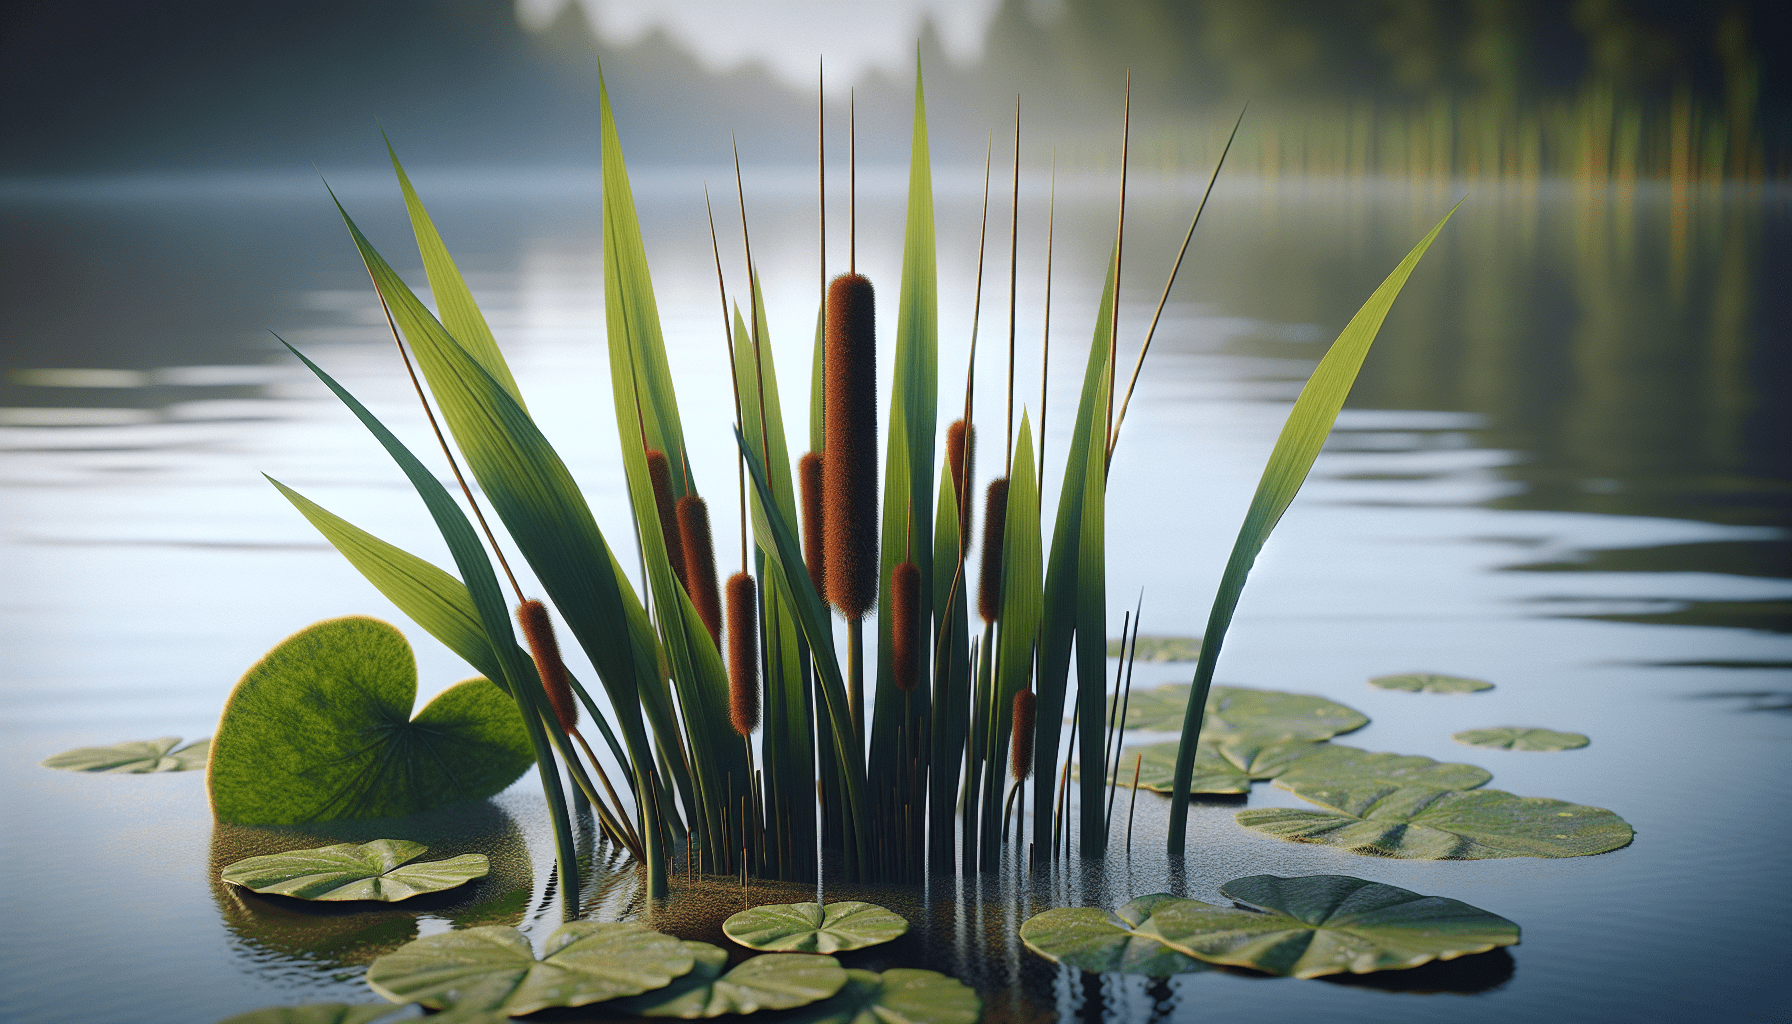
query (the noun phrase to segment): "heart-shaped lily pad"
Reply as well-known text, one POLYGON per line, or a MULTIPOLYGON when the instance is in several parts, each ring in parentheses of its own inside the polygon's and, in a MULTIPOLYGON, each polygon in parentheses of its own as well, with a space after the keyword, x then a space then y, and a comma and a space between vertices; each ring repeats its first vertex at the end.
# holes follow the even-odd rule
MULTIPOLYGON (((1321 697, 1276 691, 1214 685, 1209 691, 1200 738, 1202 742, 1226 742, 1248 736, 1255 740, 1285 739, 1319 741, 1366 726, 1370 719, 1353 709, 1321 697)), ((1180 732, 1191 688, 1189 684, 1172 684, 1132 694, 1127 705, 1126 724, 1129 729, 1180 732)))
POLYGON ((1545 798, 1522 797, 1496 790, 1451 791, 1432 788, 1368 784, 1352 787, 1286 785, 1286 779, 1277 782, 1301 797, 1327 808, 1324 812, 1292 808, 1245 809, 1235 815, 1239 825, 1277 838, 1327 845, 1355 853, 1410 859, 1483 859, 1526 856, 1554 858, 1604 853, 1630 844, 1635 833, 1625 821, 1609 810, 1545 798))
POLYGON ((283 641, 247 672, 227 701, 212 748, 208 785, 216 818, 242 824, 293 824, 336 819, 396 816, 493 795, 508 786, 533 763, 533 752, 514 701, 486 679, 467 680, 444 691, 412 719, 417 674, 410 646, 393 626, 375 619, 357 616, 321 621, 283 641))
MULTIPOLYGON (((1220 744, 1203 743, 1198 745, 1189 792, 1201 794, 1241 794, 1249 792, 1252 781, 1275 778, 1320 747, 1308 740, 1266 739, 1247 736, 1237 741, 1220 744)), ((1138 787, 1164 793, 1172 793, 1179 742, 1170 742, 1127 749, 1121 754, 1115 779, 1122 785, 1132 785, 1134 777, 1131 755, 1138 755, 1138 787)))
POLYGON ((814 953, 830 953, 873 946, 898 938, 908 930, 908 922, 898 914, 876 905, 857 901, 840 901, 824 905, 810 902, 781 905, 766 905, 735 913, 723 923, 724 935, 741 945, 760 950, 814 953))
POLYGON ((233 1016, 218 1024, 367 1024, 383 1018, 395 1017, 405 1009, 388 1004, 313 1003, 290 1006, 268 1007, 233 1016))
POLYGON ((1426 673, 1406 673, 1371 678, 1369 682, 1371 686, 1382 689, 1410 692, 1444 693, 1457 694, 1484 691, 1494 688, 1492 683, 1483 680, 1426 673))
POLYGON ((1500 727, 1496 728, 1466 730, 1453 734, 1452 738, 1458 742, 1475 747, 1529 751, 1556 751, 1582 748, 1589 744, 1589 738, 1583 734, 1525 727, 1500 727))
POLYGON ((752 957, 724 974, 728 953, 708 943, 684 942, 696 961, 692 971, 662 989, 604 1004, 607 1014, 690 1019, 715 1017, 723 1014, 792 1009, 834 996, 847 981, 847 971, 831 956, 795 953, 770 953, 752 957))
POLYGON ((879 973, 849 968, 845 984, 835 996, 780 1017, 782 1024, 975 1024, 981 1014, 982 1002, 973 989, 951 977, 931 970, 895 968, 879 973))
POLYGON ((220 873, 223 880, 262 893, 271 893, 318 901, 369 900, 395 902, 418 894, 451 889, 490 872, 488 860, 483 854, 467 854, 441 861, 410 863, 428 850, 423 844, 402 840, 379 839, 365 844, 348 843, 265 856, 252 857, 230 864, 220 873))
POLYGON ((1336 874, 1287 878, 1262 874, 1225 882, 1220 891, 1243 906, 1230 908, 1159 894, 1136 899, 1111 916, 1100 910, 1048 911, 1024 923, 1020 934, 1028 947, 1046 957, 1090 970, 1113 970, 1157 976, 1204 968, 1203 961, 1304 978, 1345 972, 1360 973, 1412 967, 1433 960, 1453 958, 1519 942, 1519 928, 1509 920, 1452 899, 1425 896, 1397 887, 1336 874))
POLYGON ((1326 744, 1312 749, 1309 755, 1290 765, 1276 780, 1278 788, 1291 789, 1296 785, 1333 789, 1365 785, 1408 786, 1462 790, 1478 788, 1491 780, 1491 773, 1480 767, 1463 763, 1446 763, 1422 756, 1364 751, 1350 746, 1326 744))
POLYGON ((42 766, 64 770, 99 773, 153 773, 204 769, 209 755, 210 740, 203 738, 177 748, 181 737, 162 737, 145 741, 125 741, 107 746, 77 748, 54 755, 41 762, 42 766))
POLYGON ((544 958, 537 960, 527 938, 510 926, 485 926, 425 936, 375 960, 367 971, 367 982, 378 994, 395 1002, 420 1002, 432 1008, 450 1007, 460 1016, 490 1012, 518 1016, 551 1006, 580 1006, 661 988, 692 970, 696 959, 680 940, 637 923, 575 921, 559 927, 547 939, 544 958))

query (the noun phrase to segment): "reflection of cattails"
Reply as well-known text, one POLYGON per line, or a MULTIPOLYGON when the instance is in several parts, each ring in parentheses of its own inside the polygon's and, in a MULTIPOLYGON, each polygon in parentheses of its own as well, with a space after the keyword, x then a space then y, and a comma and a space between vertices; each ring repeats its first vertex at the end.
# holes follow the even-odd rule
POLYGON ((576 729, 579 716, 578 707, 571 694, 568 673, 561 658, 548 612, 540 600, 529 600, 519 604, 516 614, 553 711, 563 731, 570 733, 576 729))
POLYGON ((706 503, 695 494, 687 494, 676 505, 676 516, 685 562, 685 580, 692 600, 699 617, 717 645, 721 643, 722 614, 717 587, 714 551, 706 503))
POLYGON ((972 516, 967 500, 969 495, 966 482, 974 473, 975 429, 960 418, 948 427, 946 442, 947 458, 953 484, 954 501, 958 506, 960 533, 959 541, 961 550, 967 550, 969 545, 972 516))
POLYGON ((1032 774, 1036 699, 1031 689, 1023 689, 1016 692, 1013 705, 1012 774, 1017 781, 1026 779, 1032 774))
POLYGON ((873 287, 865 277, 849 273, 833 280, 828 293, 824 353, 826 441, 823 458, 825 580, 828 598, 848 620, 859 620, 874 605, 878 586, 877 541, 876 371, 873 287))
POLYGON ((688 587, 685 558, 680 539, 674 504, 672 483, 668 459, 662 451, 650 448, 646 450, 646 460, 661 529, 670 564, 681 585, 688 587))
POLYGON ((798 461, 798 475, 801 494, 801 515, 805 565, 809 576, 818 594, 826 598, 823 493, 823 456, 817 452, 808 452, 798 461))
POLYGON ((728 647, 728 666, 730 682, 730 717, 734 730, 744 737, 756 730, 759 723, 759 695, 755 580, 744 571, 729 577, 726 587, 728 647))
POLYGON ((1001 601, 1003 562, 1003 549, 1005 538, 1005 518, 1009 480, 1004 477, 991 481, 987 493, 985 529, 983 539, 978 592, 978 612, 987 624, 997 620, 1001 601))
POLYGON ((918 639, 920 628, 919 617, 920 577, 918 569, 913 562, 905 561, 893 567, 891 581, 892 651, 893 681, 898 688, 905 691, 914 690, 918 681, 919 656, 921 645, 918 639))

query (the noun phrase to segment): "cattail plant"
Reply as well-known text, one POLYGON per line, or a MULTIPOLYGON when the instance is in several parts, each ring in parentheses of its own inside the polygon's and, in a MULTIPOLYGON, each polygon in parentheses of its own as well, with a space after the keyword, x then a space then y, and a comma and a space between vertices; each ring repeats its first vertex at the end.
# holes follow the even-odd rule
POLYGON ((994 623, 999 616, 1002 584, 1002 563, 1009 480, 1005 477, 991 481, 986 494, 986 517, 979 576, 978 599, 978 612, 986 624, 994 623))
POLYGON ((822 454, 825 572, 828 599, 848 622, 847 702, 856 741, 862 743, 864 735, 864 668, 862 619, 875 603, 878 588, 876 363, 873 289, 868 279, 851 272, 831 282, 826 306, 824 380, 826 445, 822 454))
POLYGON ((1012 711, 1012 727, 1013 731, 1011 773, 1016 782, 1023 781, 1032 775, 1036 700, 1034 693, 1029 688, 1015 692, 1012 711))
POLYGON ((920 638, 920 576, 918 568, 912 561, 904 561, 893 567, 891 583, 892 677, 893 684, 905 692, 914 690, 918 682, 920 659, 925 642, 920 638))
POLYGON ((540 600, 526 600, 517 607, 516 615, 554 714, 562 729, 569 734, 576 732, 579 719, 579 708, 571 692, 568 672, 562 659, 546 607, 540 600))
POLYGON ((753 577, 745 572, 737 572, 728 579, 726 587, 726 601, 728 640, 728 667, 730 690, 730 719, 733 729, 744 738, 758 729, 760 712, 756 611, 756 586, 753 577))
POLYGON ((961 553, 968 550, 971 534, 972 517, 968 505, 969 490, 967 481, 974 477, 975 443, 975 429, 963 419, 957 419, 948 428, 946 438, 946 453, 952 481, 954 497, 959 509, 959 544, 961 553))
POLYGON ((801 524, 805 566, 810 579, 818 594, 826 595, 826 560, 823 487, 823 455, 818 452, 808 452, 801 457, 797 465, 801 507, 801 524))
POLYGON ((712 639, 720 650, 723 620, 716 580, 717 576, 712 536, 706 502, 696 494, 688 494, 676 504, 676 519, 684 557, 686 586, 698 615, 712 639))
POLYGON ((686 564, 675 507, 669 461, 663 451, 650 448, 646 452, 646 460, 661 531, 671 566, 681 585, 689 589, 686 571, 686 564))

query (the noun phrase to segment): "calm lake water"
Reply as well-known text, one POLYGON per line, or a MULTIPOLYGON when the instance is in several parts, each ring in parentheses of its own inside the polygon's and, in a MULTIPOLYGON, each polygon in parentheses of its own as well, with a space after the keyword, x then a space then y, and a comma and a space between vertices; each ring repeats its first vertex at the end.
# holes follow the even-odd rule
MULTIPOLYGON (((1403 253, 1461 196, 1469 197, 1400 298, 1325 455, 1259 563, 1220 661, 1220 682, 1323 694, 1373 719, 1344 743, 1486 766, 1496 788, 1612 808, 1637 828, 1632 846, 1593 858, 1428 863, 1365 858, 1248 834, 1231 820, 1239 802, 1197 804, 1186 862, 1165 863, 1163 798, 1141 794, 1132 855, 1057 876, 997 875, 875 894, 916 924, 897 945, 846 957, 855 966, 935 966, 978 986, 992 1020, 1789 1020, 1783 953, 1792 934, 1792 610, 1789 193, 1247 182, 1218 191, 1160 327, 1113 465, 1108 548, 1111 625, 1142 591, 1146 633, 1198 634, 1242 512, 1293 395, 1331 338, 1403 253), (1469 902, 1520 923, 1523 945, 1443 965, 1342 981, 1288 981, 1214 971, 1163 981, 1073 974, 1024 951, 1014 933, 1026 915, 1053 905, 1114 905, 1155 890, 1218 901, 1221 882, 1253 874, 1352 874, 1469 902), (1455 730, 1524 724, 1588 733, 1591 746, 1562 754, 1473 750, 1451 742, 1455 730), (1374 691, 1367 678, 1410 669, 1485 677, 1497 689, 1462 698, 1374 691)), ((445 564, 423 509, 380 449, 269 332, 308 352, 422 452, 427 436, 354 253, 320 184, 297 174, 0 185, 6 268, 1 280, 0 488, 4 488, 0 768, 1 1020, 203 1022, 271 1003, 372 999, 360 977, 368 960, 418 935, 477 923, 520 922, 538 941, 559 922, 543 803, 532 774, 488 806, 404 825, 442 852, 490 851, 494 878, 400 911, 324 911, 232 895, 210 879, 230 859, 310 841, 211 824, 201 773, 87 777, 37 767, 65 748, 161 735, 206 736, 239 674, 280 638, 317 619, 362 612, 397 621, 418 649, 421 700, 471 673, 364 582, 259 475, 266 472, 385 539, 445 564)), ((582 483, 612 539, 628 535, 605 357, 594 172, 438 172, 414 176, 508 354, 531 408, 582 483)), ((722 168, 634 171, 665 331, 701 486, 732 488, 727 389, 701 186, 729 180, 722 168)), ((1113 181, 1060 176, 1046 435, 1048 493, 1054 494, 1113 219, 1113 181)), ((807 173, 748 168, 746 187, 787 410, 804 409, 817 281, 807 173)), ((958 402, 974 300, 979 174, 938 171, 942 406, 958 402)), ((1201 183, 1137 175, 1129 211, 1121 349, 1135 351, 1201 183)), ((1016 399, 1038 418, 1047 182, 1023 179, 1016 399)), ((904 190, 900 168, 861 172, 859 265, 881 288, 885 345, 893 333, 904 190)), ((652 909, 599 849, 588 911, 648 916, 691 939, 710 936, 743 894, 722 884, 652 909)), ((1005 202, 993 204, 976 419, 1000 423, 1007 323, 1005 202)), ((349 173, 331 183, 403 274, 422 282, 395 188, 383 175, 349 173)), ((734 208, 718 204, 731 296, 743 279, 734 208)), ((1192 665, 1140 665, 1134 686, 1188 680, 1192 665)), ((844 269, 844 203, 831 211, 830 270, 844 269)), ((356 825, 307 835, 371 838, 389 826, 356 825)), ((1260 783, 1249 806, 1301 804, 1260 783)), ((793 887, 759 886, 744 898, 806 899, 793 887)), ((736 529, 726 501, 714 502, 720 534, 736 529)))

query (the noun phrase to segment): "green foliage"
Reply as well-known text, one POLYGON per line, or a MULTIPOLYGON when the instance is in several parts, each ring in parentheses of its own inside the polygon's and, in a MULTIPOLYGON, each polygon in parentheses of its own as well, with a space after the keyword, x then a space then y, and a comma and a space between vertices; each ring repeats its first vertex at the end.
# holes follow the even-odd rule
POLYGON ((1427 757, 1386 753, 1373 753, 1349 746, 1326 744, 1291 766, 1275 780, 1278 788, 1293 789, 1297 787, 1334 788, 1369 785, 1410 786, 1464 790, 1482 786, 1492 779, 1491 773, 1477 766, 1458 763, 1441 763, 1427 757))
POLYGON ((375 1021, 390 1018, 396 1020, 403 1009, 389 1004, 363 1004, 316 1003, 293 1006, 268 1007, 233 1016, 217 1024, 371 1024, 375 1021))
POLYGON ((488 858, 482 854, 465 854, 445 860, 414 863, 428 848, 423 844, 402 840, 379 839, 363 844, 349 843, 248 858, 227 865, 220 874, 222 880, 260 893, 284 895, 307 900, 330 901, 366 900, 396 902, 418 894, 448 890, 489 874, 488 858))
MULTIPOLYGON (((1201 639, 1194 637, 1141 635, 1135 638, 1131 653, 1132 657, 1141 662, 1156 663, 1196 661, 1199 655, 1201 639)), ((1121 639, 1113 638, 1108 641, 1106 651, 1107 657, 1114 658, 1122 656, 1121 639)))
POLYGON ((257 824, 294 824, 335 819, 395 816, 493 795, 512 783, 534 761, 529 739, 512 700, 485 679, 466 680, 443 692, 412 719, 417 676, 410 646, 392 626, 363 616, 320 621, 280 643, 247 672, 227 701, 212 748, 208 782, 214 814, 220 821, 257 824))
POLYGON ((825 905, 809 902, 782 905, 767 905, 740 911, 723 922, 723 932, 733 941, 753 949, 824 954, 863 948, 891 941, 906 933, 909 926, 904 918, 882 907, 858 901, 838 901, 825 905))
MULTIPOLYGON (((1321 747, 1304 739, 1279 739, 1263 740, 1246 737, 1236 742, 1219 743, 1203 742, 1197 754, 1189 792, 1205 794, 1242 794, 1250 791, 1252 781, 1275 778, 1321 747)), ((1179 741, 1124 749, 1111 780, 1129 786, 1134 782, 1134 765, 1127 764, 1136 757, 1138 787, 1168 794, 1173 784, 1179 741)))
POLYGON ((1493 684, 1483 680, 1426 673, 1408 673, 1371 678, 1368 683, 1374 688, 1410 692, 1458 694, 1478 692, 1493 689, 1493 684))
POLYGON ((930 970, 895 968, 879 973, 849 968, 846 983, 833 998, 807 1006, 782 1019, 782 1024, 975 1024, 981 1014, 982 1004, 975 990, 948 976, 930 970))
POLYGON ((179 737, 162 737, 145 741, 123 741, 108 746, 77 748, 54 755, 41 762, 42 766, 71 771, 116 774, 138 774, 196 770, 205 768, 208 763, 210 740, 203 738, 181 747, 179 737))
MULTIPOLYGON (((1201 742, 1231 742, 1247 738, 1258 740, 1276 737, 1317 741, 1356 730, 1369 723, 1368 717, 1349 707, 1317 696, 1239 687, 1215 686, 1208 691, 1201 735, 1201 742)), ((1126 708, 1126 725, 1129 730, 1173 731, 1181 727, 1191 687, 1185 684, 1172 684, 1132 694, 1126 708)))
POLYGON ((1525 727, 1500 727, 1494 728, 1465 730, 1453 734, 1452 739, 1473 747, 1530 751, 1559 751, 1586 747, 1591 740, 1583 734, 1525 727))
POLYGON ((724 950, 706 943, 688 942, 684 944, 697 959, 694 969, 665 988, 634 997, 612 1001, 604 1006, 606 1014, 690 1019, 710 1018, 726 1014, 748 1014, 763 1010, 788 1010, 834 996, 847 982, 847 973, 832 956, 791 953, 771 953, 753 957, 724 973, 728 957, 724 950))

